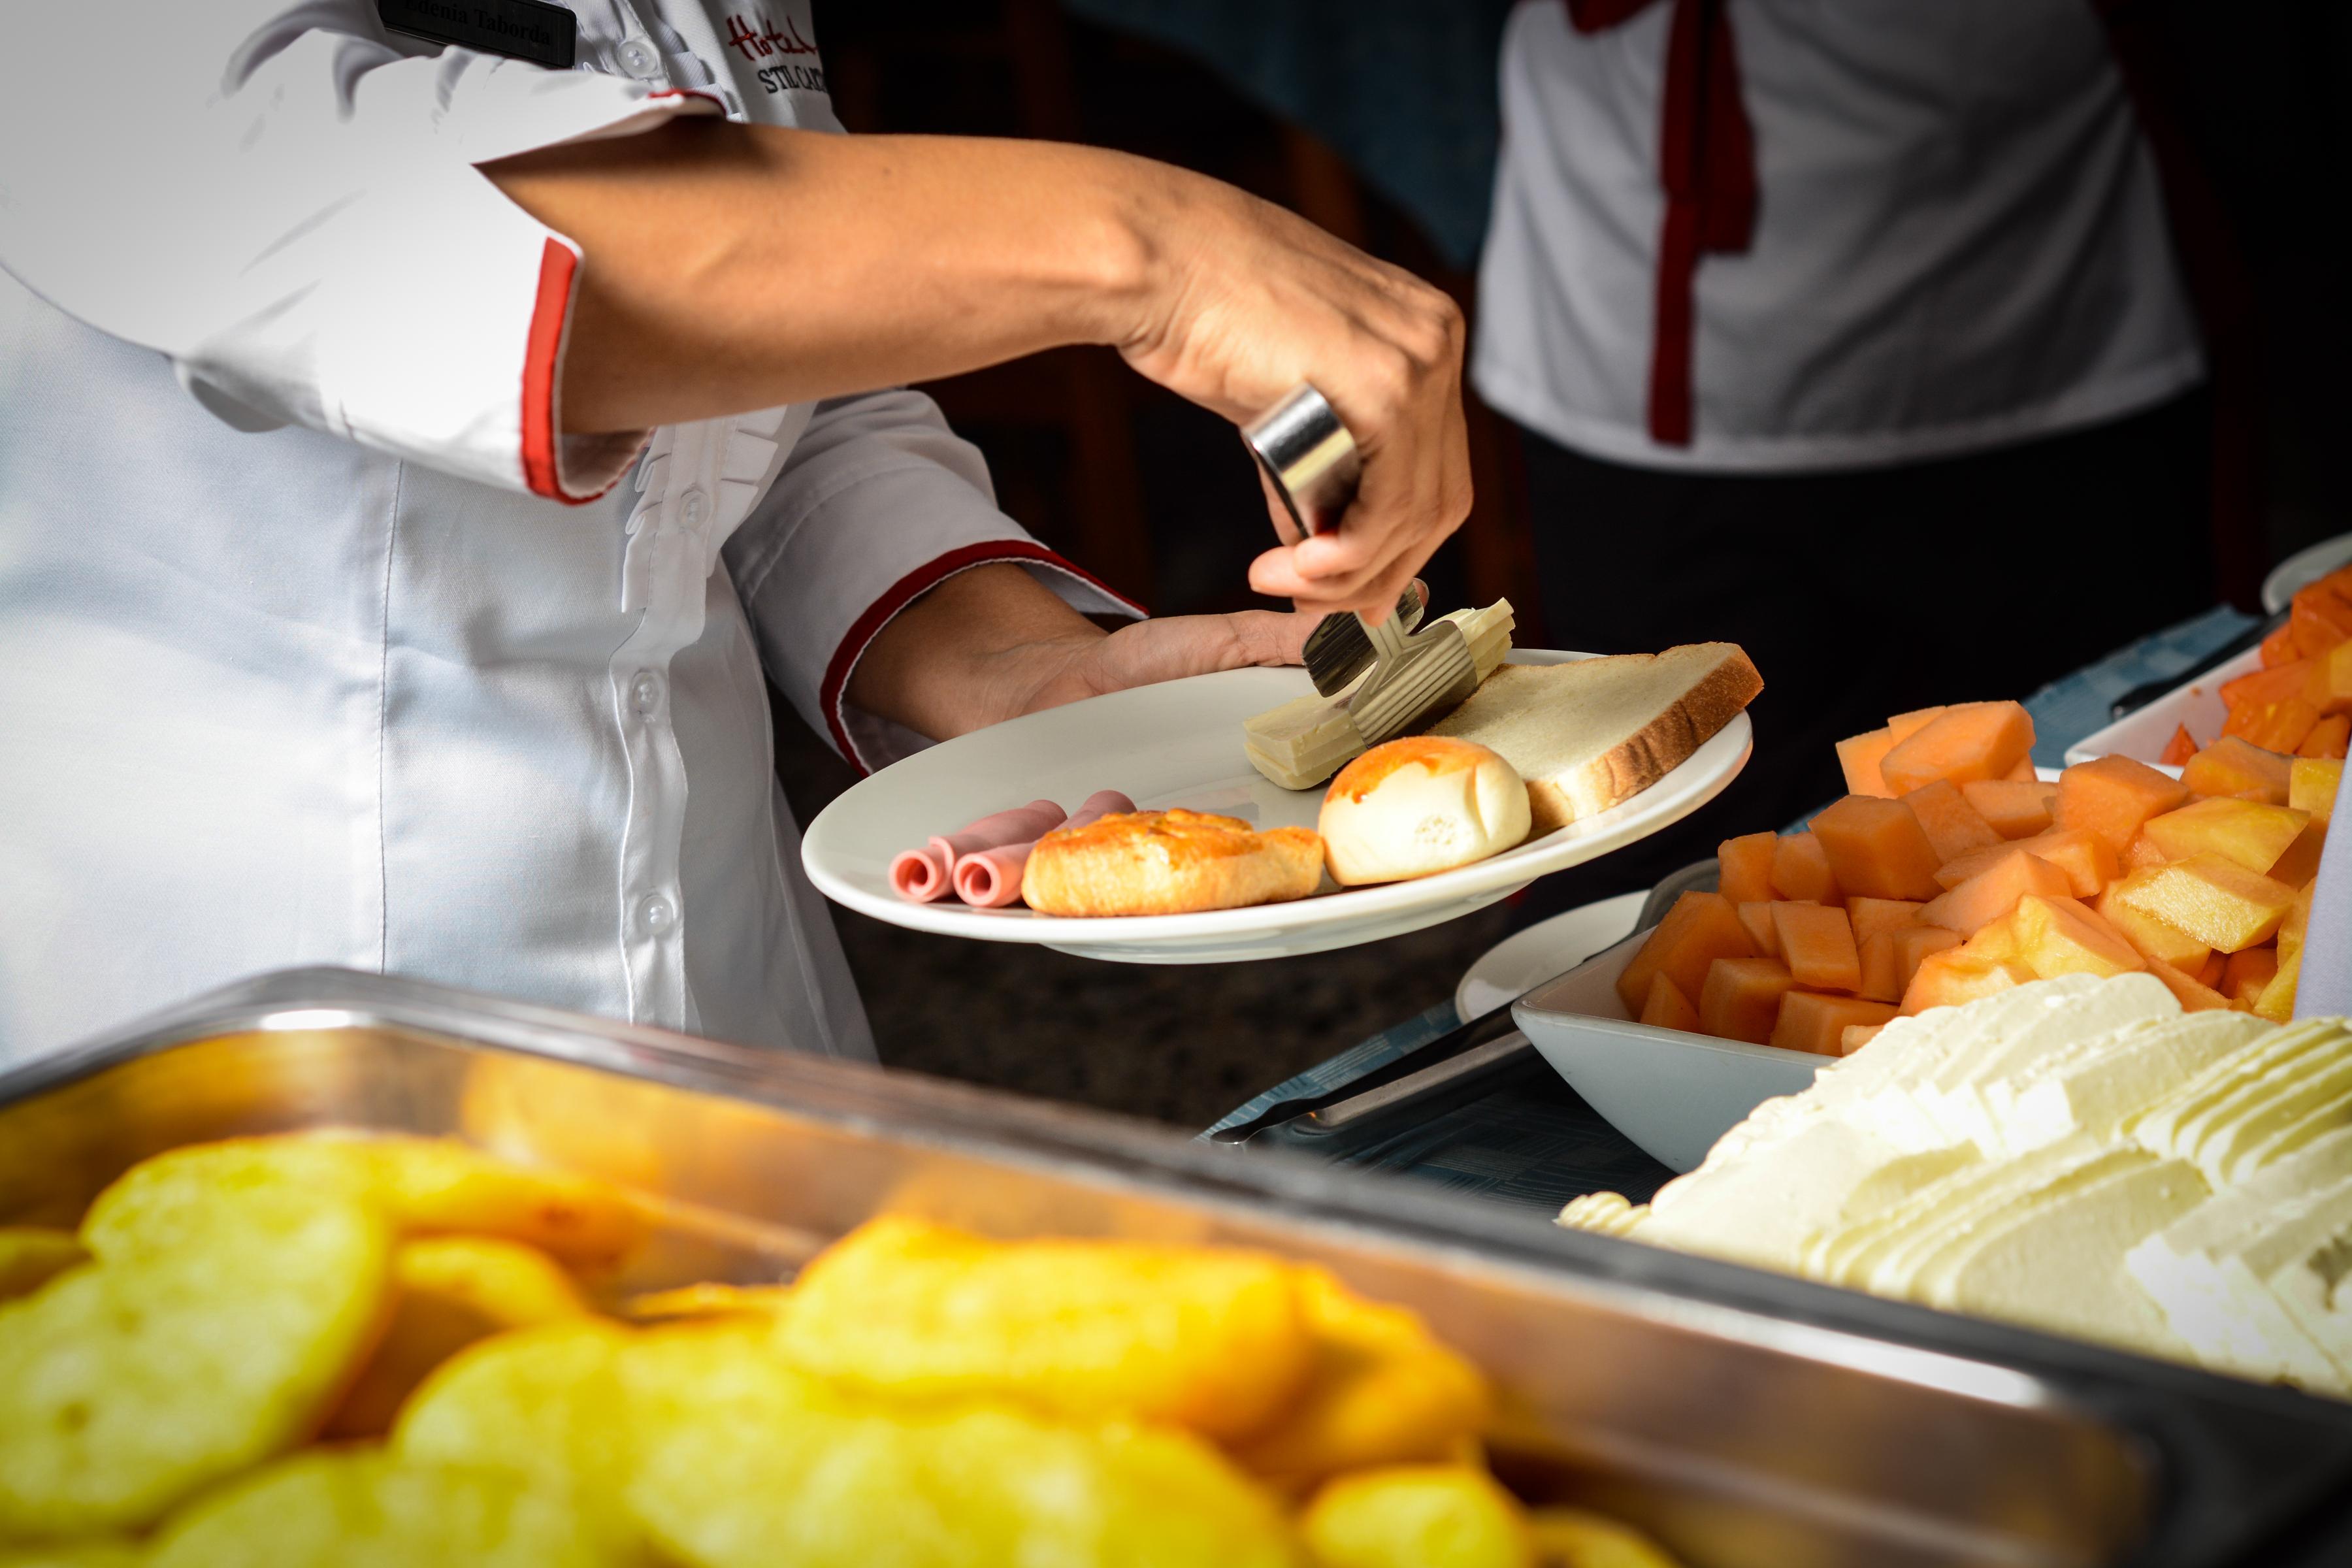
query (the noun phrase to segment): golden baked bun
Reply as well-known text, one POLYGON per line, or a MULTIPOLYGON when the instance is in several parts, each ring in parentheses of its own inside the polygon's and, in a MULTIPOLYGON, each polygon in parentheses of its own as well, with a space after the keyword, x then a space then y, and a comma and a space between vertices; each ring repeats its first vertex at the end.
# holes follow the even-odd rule
POLYGON ((1260 833, 1240 818, 1177 809, 1107 816, 1079 827, 1058 829, 1039 839, 1024 869, 1023 897, 1031 908, 1045 914, 1078 916, 1155 915, 1241 907, 1304 898, 1320 883, 1323 849, 1315 832, 1302 827, 1279 827, 1260 833))
POLYGON ((1521 843, 1532 823, 1528 791, 1519 773, 1496 752, 1475 742, 1433 736, 1410 736, 1376 746, 1341 769, 1325 795, 1318 824, 1331 876, 1344 887, 1423 877, 1479 860, 1521 843))

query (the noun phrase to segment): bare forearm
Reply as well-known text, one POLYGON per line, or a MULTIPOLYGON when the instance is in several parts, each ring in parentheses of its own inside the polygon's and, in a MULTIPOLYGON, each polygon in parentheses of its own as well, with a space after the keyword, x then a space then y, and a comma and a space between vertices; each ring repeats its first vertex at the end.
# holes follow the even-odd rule
POLYGON ((1139 210, 1176 172, 1118 154, 1052 143, 932 137, 841 137, 800 131, 687 121, 642 136, 562 148, 487 166, 484 172, 530 213, 580 244, 585 255, 561 392, 565 427, 577 432, 634 428, 950 375, 1064 343, 1120 342, 1144 319, 1155 259, 1139 210))

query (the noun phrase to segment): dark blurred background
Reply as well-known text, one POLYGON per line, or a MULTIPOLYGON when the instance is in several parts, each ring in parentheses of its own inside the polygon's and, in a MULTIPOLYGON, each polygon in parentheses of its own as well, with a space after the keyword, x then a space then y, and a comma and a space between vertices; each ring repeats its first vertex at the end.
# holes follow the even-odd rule
MULTIPOLYGON (((1472 310, 1496 141, 1495 61, 1509 0, 817 0, 816 23, 838 113, 851 131, 980 134, 1078 141, 1155 157, 1232 182, 1440 285, 1472 310)), ((1335 953, 1249 964, 1158 968, 1100 963, 1029 948, 922 936, 835 910, 886 1062, 1199 1127, 1270 1084, 1447 996, 1469 963, 1518 925, 1609 894, 1646 887, 1728 835, 1777 826, 1738 786, 1658 839, 1540 882, 1513 900, 1435 930, 1335 953)), ((2341 195, 2352 186, 2352 6, 2333 0, 2148 5, 2192 158, 2215 196, 2208 237, 2236 263, 2240 372, 2222 389, 2250 436, 2245 511, 2216 525, 2211 598, 2252 609, 2263 573, 2294 550, 2352 527, 2352 468, 2345 460, 2352 339, 2341 195)), ((951 422, 987 454, 1003 510, 1048 543, 1164 615, 1250 605, 1244 571, 1270 536, 1255 475, 1231 426, 1128 373, 1112 351, 1071 349, 928 386, 951 422)), ((1546 627, 1532 584, 1531 529, 1605 525, 1605 520, 1531 517, 1517 431, 1469 396, 1476 505, 1426 574, 1437 608, 1512 598, 1522 646, 1581 647, 1575 626, 1546 627)), ((779 759, 788 795, 804 824, 856 774, 779 702, 779 759)), ((1841 788, 1832 755, 1801 763, 1822 801, 1841 788)), ((1773 714, 1759 710, 1758 752, 1774 747, 1773 714)), ((1923 618, 1959 613, 1925 598, 1923 618)))

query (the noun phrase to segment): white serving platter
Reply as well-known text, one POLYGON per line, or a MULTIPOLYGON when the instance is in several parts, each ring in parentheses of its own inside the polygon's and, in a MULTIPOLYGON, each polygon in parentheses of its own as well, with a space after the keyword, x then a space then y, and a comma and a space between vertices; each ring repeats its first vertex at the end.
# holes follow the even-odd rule
MULTIPOLYGON (((1419 930, 1467 913, 1515 892, 1539 876, 1577 865, 1663 829, 1709 802, 1741 771, 1752 751, 1752 729, 1744 712, 1658 784, 1625 804, 1474 865, 1412 881, 1334 891, 1292 902, 1177 915, 1091 919, 1044 916, 1022 907, 983 910, 951 901, 913 904, 891 892, 887 869, 893 855, 995 811, 1043 796, 1070 807, 1098 789, 1119 789, 1145 809, 1183 806, 1241 817, 1259 827, 1316 825, 1322 790, 1285 791, 1255 772, 1243 751, 1243 721, 1313 689, 1303 668, 1236 669, 1123 691, 1025 716, 925 750, 859 782, 820 813, 803 837, 803 862, 818 889, 847 908, 901 927, 984 941, 1037 943, 1085 956, 1131 963, 1189 963, 1262 959, 1340 948, 1419 930)), ((1547 666, 1592 655, 1520 648, 1508 656, 1512 663, 1547 666)))
POLYGON ((2149 764, 2177 779, 2180 766, 2158 761, 2177 726, 2185 725, 2201 744, 2210 744, 2221 733, 2228 715, 2219 691, 2224 682, 2261 668, 2261 650, 2253 647, 2077 742, 2064 753, 2069 766, 2104 755, 2120 753, 2149 764))
POLYGON ((1822 1056, 1650 1026, 1632 1021, 1614 984, 1648 936, 1645 931, 1627 937, 1516 1005, 1513 1018, 1545 1060, 1612 1125, 1655 1159, 1678 1173, 1696 1169, 1717 1141, 1768 1099, 1803 1091, 1830 1059, 1822 1056))
POLYGON ((1547 978, 1562 973, 1625 937, 1632 931, 1649 895, 1638 890, 1580 906, 1517 931, 1482 954, 1465 973, 1454 992, 1457 1015, 1465 1021, 1509 1004, 1547 978))

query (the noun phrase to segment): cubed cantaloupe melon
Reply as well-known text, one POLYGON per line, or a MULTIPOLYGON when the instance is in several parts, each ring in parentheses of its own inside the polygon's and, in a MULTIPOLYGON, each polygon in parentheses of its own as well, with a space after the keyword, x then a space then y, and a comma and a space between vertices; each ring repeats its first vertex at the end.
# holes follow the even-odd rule
POLYGON ((1939 865, 1967 853, 2000 845, 2005 840, 1967 800, 1958 787, 1948 780, 1939 780, 1901 797, 1911 810, 1934 851, 1939 865))
POLYGON ((1850 897, 1845 907, 1857 944, 1880 931, 1918 923, 1919 911, 1925 907, 1923 901, 1861 897, 1850 897))
POLYGON ((1786 966, 1764 958, 1723 958, 1709 966, 1701 992, 1699 1009, 1701 1030, 1708 1036, 1761 1045, 1767 1043, 1776 1024, 1781 997, 1793 986, 1793 980, 1786 966))
POLYGON ((2151 963, 2163 963, 2192 975, 2200 970, 2212 952, 2210 945, 2122 901, 2116 892, 2123 883, 2119 881, 2103 891, 2095 907, 2099 915, 2125 937, 2151 963))
POLYGON ((2352 712, 2352 642, 2347 642, 2306 663, 2306 677, 2301 694, 2325 715, 2338 716, 2352 712))
POLYGON ((2053 826, 2091 833, 2119 856, 2150 818, 2183 805, 2189 795, 2187 785, 2147 764, 2119 754, 2110 754, 2067 768, 2060 776, 2053 826))
POLYGON ((1883 728, 1836 742, 1835 748, 1849 794, 1875 796, 1890 796, 1879 767, 1882 760, 1896 741, 1891 730, 1883 728))
POLYGON ((1779 937, 1771 915, 1772 900, 1748 900, 1736 905, 1739 917, 1759 955, 1780 960, 1779 937))
POLYGON ((1990 849, 1978 851, 1939 868, 1936 876, 1939 885, 1948 889, 1973 878, 2013 850, 2023 850, 2060 868, 2068 878, 2073 897, 2093 898, 2120 873, 2116 858, 2103 839, 2081 829, 2053 828, 2050 832, 1990 849))
POLYGON ((1718 872, 1717 890, 1736 903, 1769 900, 1771 897, 1770 872, 1778 836, 1769 831, 1732 837, 1719 843, 1717 852, 1718 872))
POLYGON ((2250 1009, 2258 1002, 2264 990, 2279 971, 2280 962, 2277 948, 2271 946, 2258 946, 2231 954, 2227 962, 2221 991, 2235 1004, 2250 1009))
POLYGON ((2291 603, 2289 625, 2297 651, 2306 658, 2323 656, 2352 637, 2352 601, 2323 582, 2308 584, 2295 593, 2291 603))
POLYGON ((2234 738, 2265 750, 2293 755, 2322 719, 2318 710, 2298 695, 2273 702, 2250 703, 2230 709, 2221 733, 2223 738, 2234 738))
POLYGON ((2051 829, 2058 785, 2037 779, 2030 781, 2005 780, 1970 781, 1959 785, 1963 797, 2003 839, 2015 840, 2035 836, 2051 829))
POLYGON ((1769 906, 1780 958, 1797 984, 1810 989, 1852 993, 1861 985, 1859 957, 1847 911, 1840 908, 1783 901, 1769 906))
POLYGON ((2342 760, 2352 748, 2352 717, 2340 713, 2325 715, 2313 725, 2294 749, 2297 757, 2327 760, 2342 760))
POLYGON ((2200 744, 2185 725, 2177 724, 2174 732, 2168 740, 2158 759, 2161 764, 2177 767, 2182 765, 2201 748, 2200 744))
POLYGON ((1839 1052, 1843 1056, 1852 1056, 1885 1029, 1885 1024, 1869 1025, 1849 1025, 1842 1031, 1839 1052))
POLYGON ((2170 858, 2144 830, 2133 839, 2119 859, 2119 875, 2165 863, 2170 858))
POLYGON ((1826 903, 1841 902, 1843 896, 1816 836, 1809 831, 1780 836, 1776 845, 1770 877, 1771 888, 1775 898, 1826 903))
POLYGON ((2063 870, 2020 846, 2010 846, 1976 875, 1960 882, 1922 908, 1919 918, 1923 923, 1949 930, 1967 937, 2010 912, 2023 897, 2034 893, 2054 896, 2073 896, 2073 882, 2063 870))
POLYGON ((2007 777, 2021 762, 2029 764, 2035 733, 2031 717, 2021 704, 2011 700, 1959 704, 1948 707, 1892 747, 1881 761, 1881 774, 1890 792, 1897 797, 1941 778, 1957 784, 2007 777))
POLYGON ((2252 1005, 2252 1010, 2257 1016, 2276 1023, 2286 1023, 2294 1016, 2303 954, 2297 952, 2293 957, 2282 957, 2276 973, 2252 1005))
POLYGON ((2116 900, 2160 920, 2223 953, 2232 953, 2267 942, 2277 932, 2295 900, 2296 890, 2219 855, 2208 853, 2132 874, 2116 884, 2116 900))
POLYGON ((2312 880, 2316 875, 2327 836, 2326 826, 2315 821, 2307 824, 2302 832, 2268 870, 2267 875, 2291 887, 2299 887, 2312 880))
POLYGON ((2145 970, 2147 964, 2135 947, 2117 931, 2091 910, 2074 900, 2036 894, 2023 897, 2011 918, 2020 959, 2041 978, 2051 979, 2068 974, 2087 973, 2102 978, 2145 970))
POLYGON ((2169 860, 2184 859, 2201 853, 2219 853, 2254 871, 2268 873, 2304 830, 2310 815, 2294 808, 2232 797, 2209 797, 2148 819, 2146 832, 2169 860))
POLYGON ((1832 1057, 1843 1055, 1842 1037, 1848 1027, 1882 1026, 1895 1015, 1895 1005, 1846 995, 1838 995, 1792 989, 1784 994, 1775 1026, 1768 1043, 1775 1047, 1832 1057))
POLYGON ((1921 900, 1937 895, 1936 869, 1942 862, 1909 806, 1900 800, 1848 795, 1814 816, 1809 827, 1823 854, 1832 879, 1845 895, 1921 900))
POLYGON ((2181 783, 2195 795, 2231 796, 2286 805, 2293 758, 2258 748, 2237 737, 2224 736, 2184 763, 2181 783))
POLYGON ((1857 994, 1866 999, 1893 1003, 1900 1001, 1921 963, 1929 954, 1960 946, 1962 939, 1958 933, 1941 927, 1915 925, 1877 932, 1860 944, 1863 980, 1857 994))
POLYGON ((1617 988, 1630 1016, 1636 1016, 1647 1001, 1652 975, 1664 972, 1686 998, 1698 993, 1709 965, 1719 957, 1753 957, 1757 952, 1733 904, 1718 893, 1693 891, 1682 894, 1618 978, 1617 988))
POLYGON ((2167 963, 2150 963, 2147 972, 2158 979, 2168 988, 2186 1012, 2230 1009, 2231 1004, 2226 997, 2197 978, 2167 963))
POLYGON ((1944 705, 1937 705, 1890 716, 1886 727, 1895 742, 1898 743, 1913 735, 1948 710, 1944 705))
POLYGON ((2298 758, 2290 764, 2288 806, 2309 813, 2314 822, 2324 825, 2330 821, 2334 803, 2339 792, 2345 762, 2298 758))
POLYGON ((1952 949, 1928 955, 1922 963, 1905 993, 1899 1011, 1908 1016, 1937 1006, 1960 1005, 2025 984, 2037 978, 2029 968, 2012 960, 1990 959, 1967 954, 1964 949, 1952 949))
POLYGON ((1698 1012, 1666 975, 1655 973, 1651 979, 1649 994, 1637 1020, 1645 1026, 1695 1033, 1700 1028, 1698 1012))

